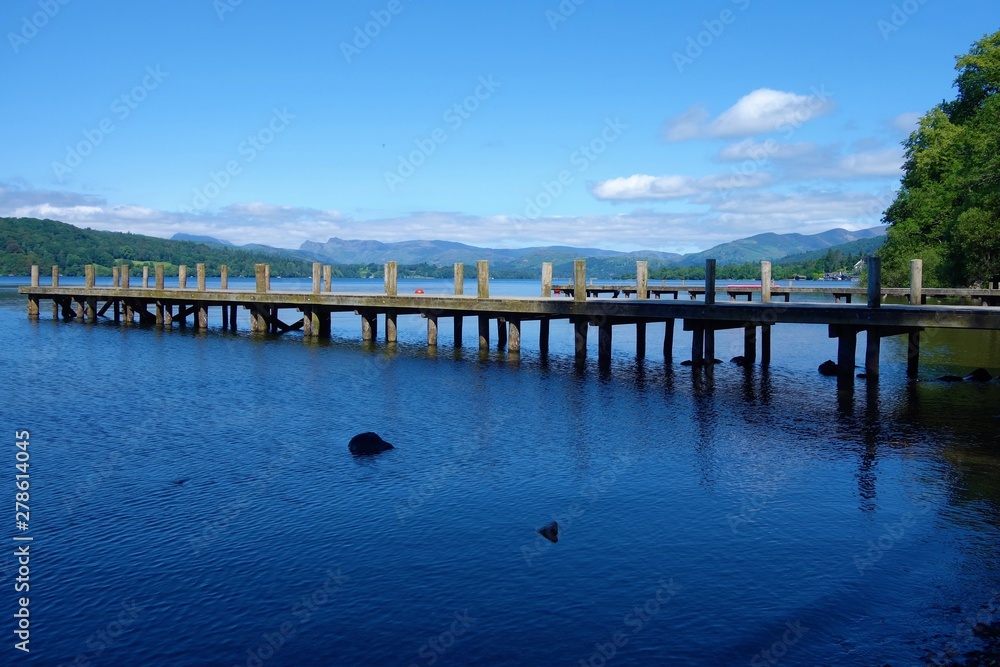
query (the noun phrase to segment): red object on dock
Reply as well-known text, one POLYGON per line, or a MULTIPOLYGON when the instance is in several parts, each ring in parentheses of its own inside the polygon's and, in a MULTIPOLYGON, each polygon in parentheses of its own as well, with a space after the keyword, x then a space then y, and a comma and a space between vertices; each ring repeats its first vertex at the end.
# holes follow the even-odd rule
POLYGON ((417 288, 414 293, 417 294, 424 294, 424 290, 421 288, 417 288))
POLYGON ((559 289, 555 289, 552 291, 556 294, 561 294, 561 290, 559 289))

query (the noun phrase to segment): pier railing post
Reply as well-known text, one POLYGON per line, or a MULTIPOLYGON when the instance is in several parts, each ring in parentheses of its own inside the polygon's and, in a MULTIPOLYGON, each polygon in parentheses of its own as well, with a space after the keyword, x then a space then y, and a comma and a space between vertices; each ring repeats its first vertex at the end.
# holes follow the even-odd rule
POLYGON ((648 261, 636 261, 637 271, 637 299, 648 299, 648 261))
POLYGON ((89 264, 85 266, 85 288, 93 288, 95 283, 95 265, 89 264))
POLYGON ((164 290, 164 264, 155 264, 155 288, 158 290, 164 290))
POLYGON ((31 265, 30 275, 31 279, 30 285, 33 287, 39 287, 39 265, 31 265))
MULTIPOLYGON (((385 294, 388 296, 397 296, 398 292, 397 275, 398 277, 398 265, 396 261, 391 261, 384 264, 384 276, 385 294)), ((387 327, 387 334, 390 328, 387 327)))
POLYGON ((52 287, 59 287, 59 269, 58 265, 52 265, 52 287))
POLYGON ((587 296, 586 285, 586 260, 574 260, 574 301, 585 301, 587 296))
POLYGON ((220 265, 220 289, 224 290, 228 290, 228 265, 220 265))
POLYGON ((323 292, 332 292, 332 265, 323 265, 323 292))
POLYGON ((124 289, 130 289, 130 265, 126 264, 121 265, 121 287, 124 289))
POLYGON ((478 260, 477 265, 478 299, 489 299, 489 262, 486 260, 478 260))
POLYGON ((767 303, 771 301, 772 273, 772 269, 771 262, 765 260, 761 262, 761 303, 767 303))
POLYGON ((265 291, 269 292, 271 289, 271 281, 270 264, 264 264, 265 291))
POLYGON ((312 292, 315 294, 319 294, 321 290, 321 277, 322 265, 318 262, 314 262, 312 266, 312 292))
POLYGON ((120 285, 120 270, 118 265, 112 266, 112 281, 113 287, 118 288, 120 285))
POLYGON ((711 305, 715 303, 716 281, 716 259, 706 259, 705 295, 705 302, 707 305, 711 305))
POLYGON ((266 270, 266 264, 255 264, 255 270, 256 292, 263 293, 267 291, 266 270))
POLYGON ((187 285, 187 269, 186 265, 179 265, 178 270, 178 285, 180 289, 186 289, 187 285))
POLYGON ((197 284, 197 288, 199 292, 204 292, 206 289, 206 265, 203 263, 198 263, 196 266, 197 284))
POLYGON ((880 308, 881 304, 881 261, 879 257, 871 256, 867 258, 868 283, 867 288, 868 308, 880 308))
POLYGON ((149 266, 143 266, 143 274, 142 283, 143 289, 148 289, 149 279, 149 266))
POLYGON ((464 292, 464 263, 454 263, 454 295, 462 295, 464 292))
POLYGON ((552 284, 553 264, 550 262, 544 262, 542 265, 542 277, 541 296, 546 298, 552 296, 552 284))
POLYGON ((909 305, 922 305, 922 259, 912 259, 910 263, 910 282, 909 305))

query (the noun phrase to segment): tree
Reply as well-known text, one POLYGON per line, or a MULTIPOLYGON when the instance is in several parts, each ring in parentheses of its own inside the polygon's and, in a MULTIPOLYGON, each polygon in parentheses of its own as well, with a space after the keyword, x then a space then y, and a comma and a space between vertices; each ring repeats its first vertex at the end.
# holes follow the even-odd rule
POLYGON ((884 280, 888 284, 907 284, 910 258, 923 258, 925 282, 931 286, 968 286, 996 279, 1000 274, 1000 94, 1000 31, 975 42, 967 55, 957 57, 956 99, 938 104, 922 117, 918 127, 905 142, 904 174, 895 200, 885 212, 883 221, 889 225, 888 239, 878 253, 883 259, 884 280))

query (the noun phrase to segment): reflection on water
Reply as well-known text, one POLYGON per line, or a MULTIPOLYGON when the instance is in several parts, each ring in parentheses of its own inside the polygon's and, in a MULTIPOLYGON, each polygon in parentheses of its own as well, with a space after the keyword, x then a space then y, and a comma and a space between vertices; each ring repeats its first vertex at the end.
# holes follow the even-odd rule
MULTIPOLYGON (((574 363, 571 325, 553 322, 550 357, 536 355, 537 329, 525 324, 524 349, 516 362, 497 350, 455 349, 445 326, 438 351, 426 350, 424 320, 401 316, 398 345, 362 344, 356 316, 336 316, 332 341, 305 341, 297 334, 275 337, 222 333, 26 321, 22 297, 0 288, 0 348, 8 351, 0 416, 8 428, 30 428, 38 587, 32 591, 40 647, 25 664, 70 664, 80 656, 94 664, 250 665, 409 664, 580 664, 612 641, 615 664, 747 664, 782 641, 783 664, 918 664, 928 652, 968 641, 955 627, 1000 590, 1000 435, 1000 384, 906 382, 904 338, 885 339, 881 379, 842 393, 815 368, 836 351, 824 327, 777 326, 770 368, 720 364, 709 373, 680 366, 691 342, 677 331, 673 365, 650 356, 638 363, 627 326, 616 332, 611 369, 574 363), (373 429, 397 448, 378 457, 358 461, 345 451, 351 435, 373 429), (130 626, 97 655, 90 640, 133 603, 138 610, 130 626), (555 519, 560 523, 559 542, 538 544, 536 529, 555 519)), ((1000 365, 996 334, 951 332, 924 336, 922 378, 1000 365)), ((718 332, 717 357, 741 355, 742 331, 718 332)), ((9 554, 0 563, 7 577, 14 566, 9 554)))

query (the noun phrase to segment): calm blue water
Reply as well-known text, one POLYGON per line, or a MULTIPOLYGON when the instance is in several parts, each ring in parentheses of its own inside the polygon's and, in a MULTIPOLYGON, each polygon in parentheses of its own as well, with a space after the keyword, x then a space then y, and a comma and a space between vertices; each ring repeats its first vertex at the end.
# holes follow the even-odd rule
MULTIPOLYGON (((680 365, 691 343, 678 324, 673 365, 656 355, 663 327, 650 326, 648 359, 636 363, 632 328, 616 327, 611 371, 596 368, 596 334, 587 366, 573 364, 571 325, 554 322, 549 360, 537 357, 537 325, 525 324, 521 359, 477 353, 473 319, 466 324, 466 348, 453 349, 450 322, 443 319, 438 352, 427 352, 421 318, 401 315, 398 347, 362 346, 357 316, 335 316, 332 341, 305 344, 300 334, 251 337, 243 312, 238 333, 208 332, 54 322, 44 301, 41 322, 27 322, 24 297, 0 287, 4 447, 8 480, 15 474, 14 429, 31 430, 31 655, 13 650, 15 560, 3 549, 3 664, 178 665, 647 665, 916 665, 933 653, 969 647, 967 618, 1000 606, 1000 384, 906 383, 904 339, 885 339, 879 389, 838 396, 833 379, 818 376, 816 366, 837 353, 823 326, 778 326, 771 369, 718 366, 712 379, 680 365), (398 448, 379 457, 360 461, 346 453, 350 436, 374 429, 398 448), (548 543, 534 531, 558 519, 560 542, 548 543)), ((927 335, 921 376, 966 372, 979 365, 1000 373, 1000 337, 972 332, 927 335)), ((742 354, 742 331, 718 333, 717 357, 742 354)), ((450 281, 401 281, 400 291, 450 292, 450 281)), ((538 284, 496 281, 493 294, 535 294, 538 284)), ((344 281, 337 290, 381 289, 381 281, 344 281)), ((274 288, 305 289, 306 281, 275 281, 274 288)), ((1 487, 13 515, 13 482, 1 487)))

